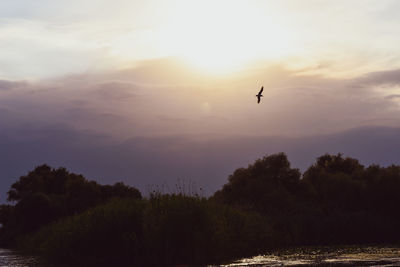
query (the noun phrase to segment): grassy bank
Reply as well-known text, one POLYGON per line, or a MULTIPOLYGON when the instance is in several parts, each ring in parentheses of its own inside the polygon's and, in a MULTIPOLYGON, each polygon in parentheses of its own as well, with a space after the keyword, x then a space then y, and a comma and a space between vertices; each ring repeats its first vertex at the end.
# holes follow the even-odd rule
POLYGON ((239 257, 257 254, 268 245, 272 246, 274 241, 271 235, 271 224, 263 217, 253 213, 240 211, 224 205, 217 204, 212 201, 202 198, 179 195, 158 195, 145 200, 125 199, 115 199, 106 204, 99 206, 77 215, 59 221, 46 226, 37 232, 20 239, 18 243, 19 248, 25 251, 39 255, 51 261, 83 266, 130 265, 154 265, 195 264, 217 263, 239 257))

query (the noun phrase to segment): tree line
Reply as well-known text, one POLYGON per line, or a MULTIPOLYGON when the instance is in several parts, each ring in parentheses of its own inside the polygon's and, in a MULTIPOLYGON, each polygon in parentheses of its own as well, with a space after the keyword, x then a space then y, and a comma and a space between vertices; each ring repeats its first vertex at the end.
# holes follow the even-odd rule
POLYGON ((308 244, 316 245, 327 244, 379 242, 400 242, 400 231, 396 230, 400 222, 400 217, 397 212, 400 201, 400 166, 394 165, 383 167, 375 164, 365 167, 357 159, 346 157, 340 154, 334 155, 327 154, 320 157, 302 175, 298 169, 292 168, 285 154, 281 153, 262 158, 245 168, 238 169, 229 177, 229 181, 212 198, 219 202, 224 203, 242 209, 256 211, 275 220, 275 227, 286 240, 287 244, 301 245, 308 244))
POLYGON ((136 188, 119 183, 109 186, 86 180, 83 176, 70 173, 65 168, 53 169, 46 165, 39 166, 15 182, 8 192, 8 199, 12 204, 0 205, 0 241, 2 245, 13 246, 57 262, 98 266, 110 264, 128 265, 199 264, 218 263, 240 257, 255 255, 269 250, 291 246, 382 243, 398 243, 400 239, 400 217, 397 213, 397 207, 400 202, 400 166, 394 165, 384 167, 377 165, 364 166, 357 159, 346 157, 340 154, 320 156, 303 174, 296 168, 292 168, 285 153, 264 156, 247 167, 235 170, 223 187, 209 198, 178 192, 174 194, 153 193, 145 199, 136 188))

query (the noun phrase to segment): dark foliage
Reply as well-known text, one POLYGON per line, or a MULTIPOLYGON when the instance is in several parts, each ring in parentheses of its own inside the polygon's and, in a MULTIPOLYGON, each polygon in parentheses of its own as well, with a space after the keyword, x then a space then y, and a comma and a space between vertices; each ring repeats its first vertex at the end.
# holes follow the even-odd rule
POLYGON ((199 264, 218 263, 240 257, 254 255, 273 249, 301 245, 321 245, 400 242, 400 217, 397 213, 397 207, 400 202, 400 166, 382 167, 378 165, 364 166, 355 159, 346 158, 341 155, 323 155, 301 175, 298 169, 291 168, 285 153, 263 157, 246 168, 237 169, 223 188, 208 199, 197 196, 188 196, 183 193, 162 195, 155 192, 147 199, 143 199, 137 190, 119 183, 112 186, 104 186, 88 181, 81 176, 69 173, 64 169, 55 170, 45 165, 22 177, 14 184, 9 192, 9 200, 16 201, 15 205, 0 205, 1 240, 10 242, 18 237, 18 244, 21 249, 41 255, 53 261, 85 266, 111 266, 199 264))
POLYGON ((240 211, 211 201, 203 198, 180 195, 153 195, 149 200, 116 199, 80 214, 46 226, 39 231, 20 240, 19 245, 21 249, 41 255, 48 259, 57 262, 69 263, 74 266, 141 266, 145 265, 158 266, 186 264, 203 264, 217 262, 261 252, 263 247, 268 241, 271 231, 267 220, 262 216, 252 213, 240 211))
POLYGON ((324 155, 318 158, 314 164, 306 170, 302 177, 296 168, 292 170, 285 154, 281 153, 258 160, 247 168, 238 169, 229 178, 229 183, 224 185, 223 189, 214 194, 213 199, 219 202, 246 209, 255 210, 271 218, 275 225, 274 229, 276 234, 282 237, 281 244, 287 245, 355 243, 388 242, 400 242, 400 231, 396 230, 396 225, 400 225, 400 217, 397 213, 397 207, 400 202, 400 166, 381 167, 377 165, 372 165, 366 168, 353 158, 344 158, 341 154, 335 155, 324 155))
POLYGON ((88 181, 81 175, 70 173, 64 168, 53 169, 45 164, 37 167, 27 175, 21 177, 13 184, 8 192, 8 200, 14 202, 16 205, 0 205, 0 222, 2 225, 0 232, 0 243, 4 245, 10 244, 19 236, 36 230, 42 226, 63 217, 79 213, 89 208, 105 202, 114 197, 129 197, 137 199, 142 199, 141 194, 137 189, 127 186, 122 183, 117 183, 113 186, 107 185, 100 185, 93 181, 88 181))
POLYGON ((295 203, 294 197, 299 189, 300 179, 301 175, 298 169, 294 169, 290 168, 290 164, 285 154, 281 153, 258 160, 247 168, 241 168, 236 170, 229 178, 229 183, 225 185, 222 190, 215 193, 214 199, 224 203, 242 208, 255 210, 264 213, 281 213, 283 208, 285 210, 292 208, 295 203))

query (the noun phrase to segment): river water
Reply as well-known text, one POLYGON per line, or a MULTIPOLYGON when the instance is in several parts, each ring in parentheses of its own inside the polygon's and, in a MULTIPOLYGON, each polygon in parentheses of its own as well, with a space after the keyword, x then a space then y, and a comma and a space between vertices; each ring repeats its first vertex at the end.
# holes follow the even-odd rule
MULTIPOLYGON (((321 266, 400 266, 400 247, 378 247, 374 246, 364 247, 356 247, 330 247, 308 248, 300 248, 273 253, 239 260, 222 266, 230 267, 243 266, 321 266)), ((33 257, 21 255, 12 250, 4 249, 0 249, 0 267, 51 267, 41 263, 33 257)))
POLYGON ((353 246, 349 247, 330 247, 308 248, 300 248, 273 253, 266 255, 262 255, 250 258, 241 259, 230 264, 224 265, 229 267, 238 266, 323 266, 391 266, 400 266, 400 247, 384 247, 370 246, 358 247, 353 246))
POLYGON ((39 261, 33 257, 27 256, 25 256, 18 254, 12 250, 6 249, 0 249, 0 267, 23 267, 27 266, 31 267, 42 266, 44 266, 39 263, 39 261))

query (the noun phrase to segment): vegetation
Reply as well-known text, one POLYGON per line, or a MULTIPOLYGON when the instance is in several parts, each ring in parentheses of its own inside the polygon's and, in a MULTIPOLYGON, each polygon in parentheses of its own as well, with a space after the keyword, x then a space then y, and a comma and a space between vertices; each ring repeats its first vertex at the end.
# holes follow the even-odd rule
POLYGON ((141 193, 137 189, 127 186, 122 183, 117 183, 112 186, 108 185, 100 185, 93 181, 88 181, 81 175, 70 173, 64 168, 53 169, 45 164, 36 168, 25 176, 20 177, 18 181, 13 184, 8 192, 8 200, 17 204, 14 205, 0 205, 0 222, 2 226, 0 230, 0 245, 12 245, 15 240, 20 236, 32 232, 49 223, 64 217, 79 213, 115 197, 128 197, 136 199, 142 199, 141 193))
POLYGON ((248 250, 256 244, 262 245, 269 234, 266 219, 256 214, 246 213, 214 203, 206 199, 181 195, 156 195, 147 200, 116 199, 80 214, 49 225, 32 235, 20 240, 19 247, 26 251, 32 252, 54 261, 85 266, 92 265, 96 266, 171 265, 188 263, 195 264, 204 264, 212 262, 220 262, 234 257, 250 255, 248 250))
POLYGON ((400 220, 396 209, 400 199, 400 166, 381 167, 377 165, 363 166, 356 159, 346 158, 341 155, 323 155, 302 174, 291 166, 285 154, 281 153, 262 158, 245 168, 238 169, 230 176, 227 184, 210 198, 178 192, 174 194, 161 194, 154 191, 149 198, 142 198, 137 189, 118 183, 113 186, 104 186, 87 180, 82 176, 69 173, 64 168, 52 169, 46 165, 40 166, 13 184, 7 196, 16 205, 0 205, 0 221, 3 226, 0 231, 0 240, 5 244, 15 244, 22 250, 40 255, 52 261, 84 266, 95 265, 161 265, 217 263, 240 257, 254 255, 273 249, 293 246, 400 242, 398 227, 400 220))
POLYGON ((281 245, 324 245, 335 244, 396 242, 400 241, 400 232, 396 229, 400 222, 400 218, 395 210, 400 200, 400 166, 381 167, 377 165, 372 165, 366 168, 355 159, 345 158, 340 154, 336 155, 323 155, 301 176, 299 170, 291 168, 285 154, 281 153, 258 160, 247 168, 238 169, 229 178, 229 182, 219 191, 214 194, 213 198, 217 201, 242 209, 256 211, 270 218, 274 221, 275 234, 281 236, 281 245))

